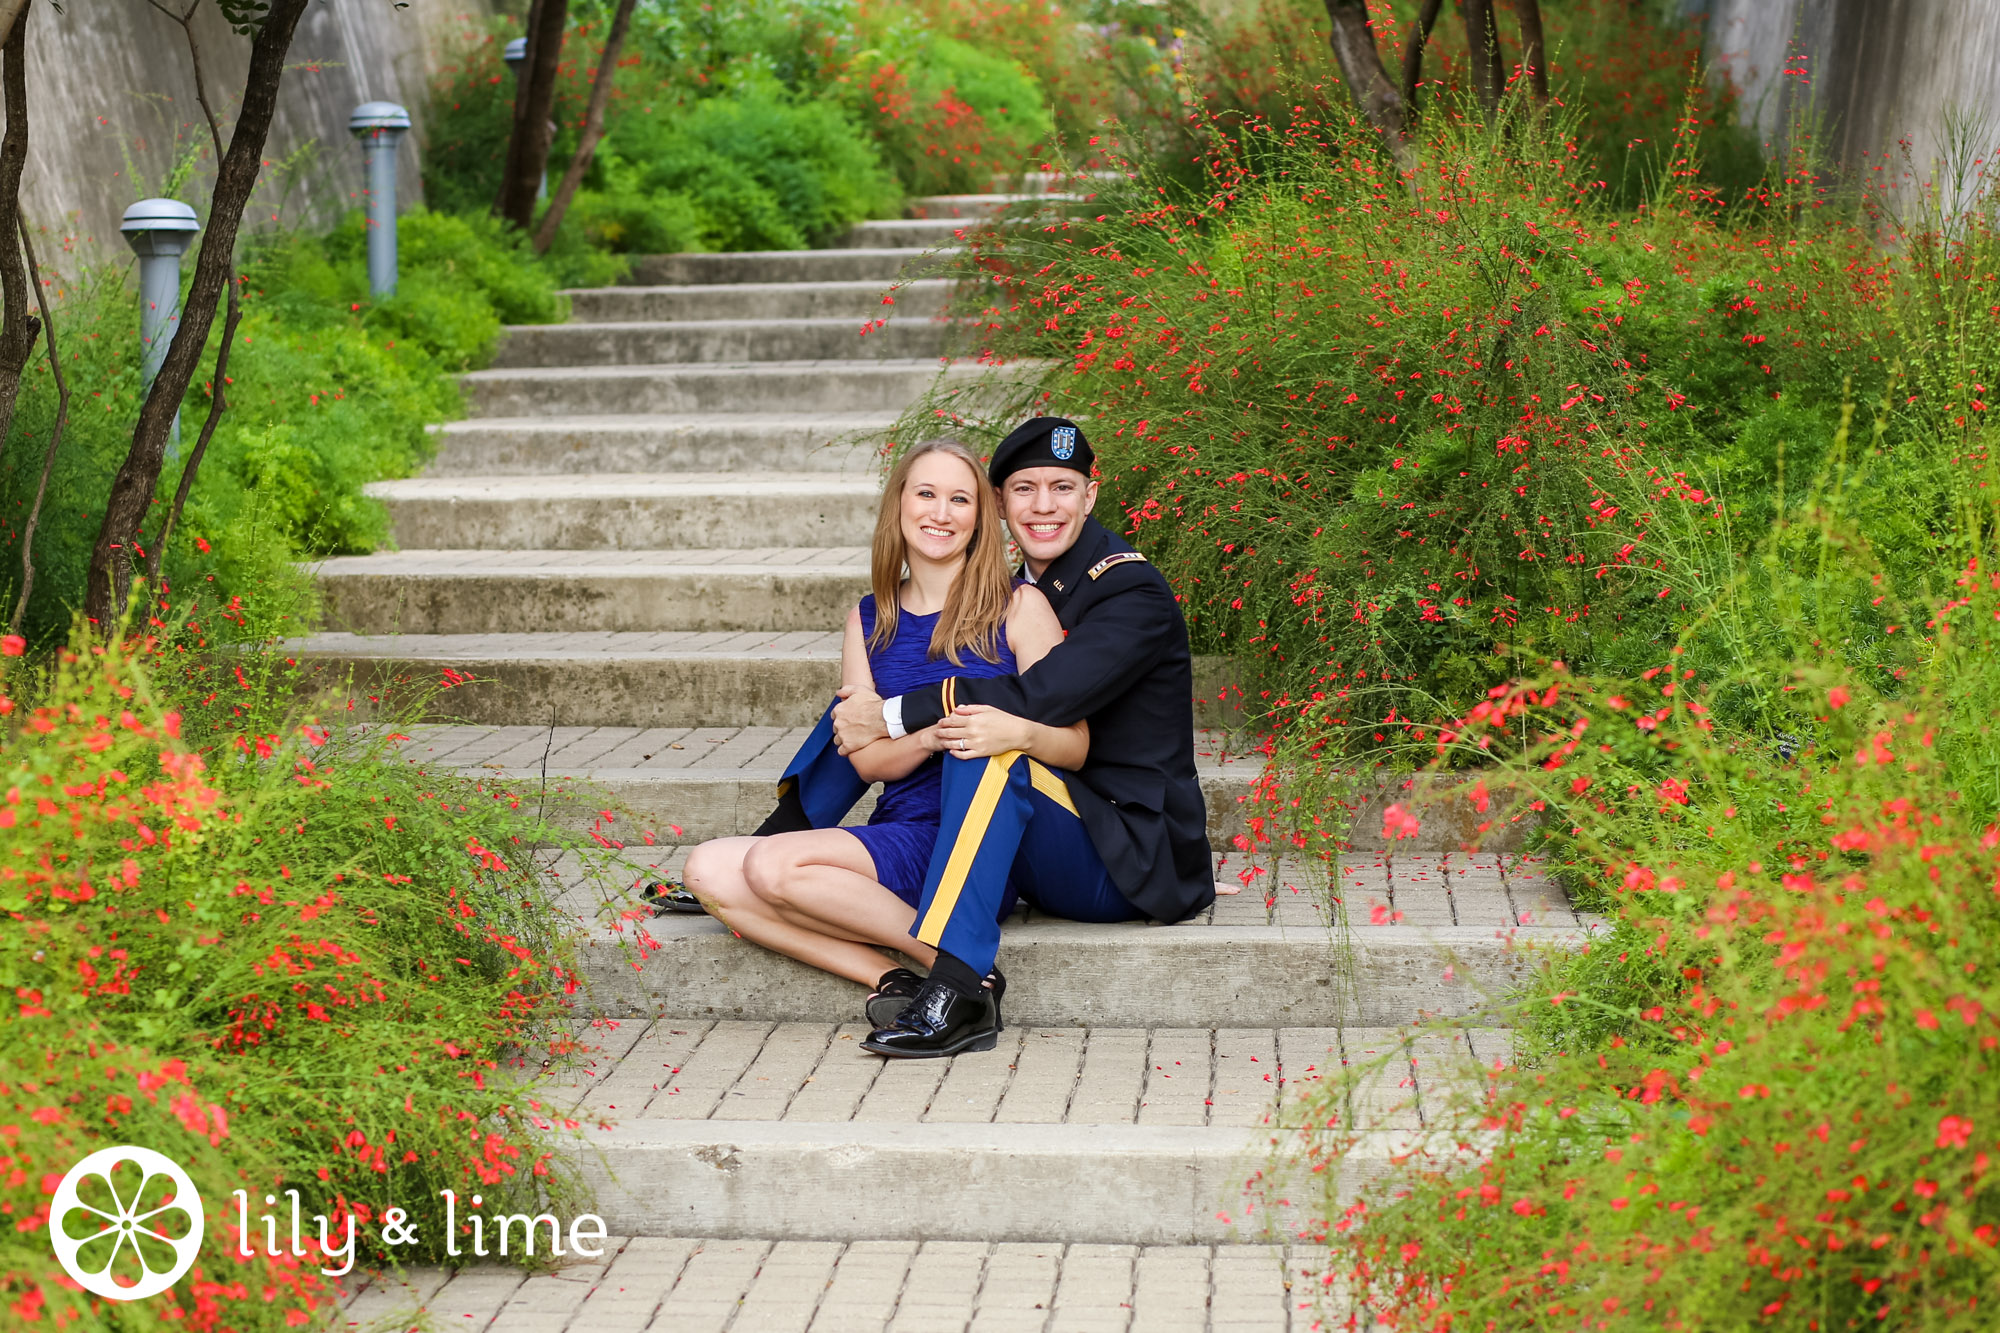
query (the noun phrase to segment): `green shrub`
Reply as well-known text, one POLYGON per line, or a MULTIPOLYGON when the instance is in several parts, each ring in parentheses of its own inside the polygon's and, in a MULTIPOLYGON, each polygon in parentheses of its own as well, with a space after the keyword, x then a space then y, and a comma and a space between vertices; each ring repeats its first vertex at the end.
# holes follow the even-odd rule
POLYGON ((857 118, 871 129, 906 192, 915 195, 987 192, 996 178, 1019 171, 1034 150, 1051 142, 1055 130, 1034 75, 1013 60, 970 46, 905 19, 889 26, 849 63, 841 75, 841 94, 857 118))
POLYGON ((702 248, 720 250, 796 249, 831 238, 856 221, 893 212, 899 199, 894 179, 883 169, 874 147, 834 103, 795 98, 773 75, 747 66, 723 94, 702 100, 683 112, 626 115, 602 156, 610 203, 596 206, 629 228, 619 238, 643 237, 654 242, 692 221, 702 248), (641 200, 675 196, 686 202, 659 210, 658 220, 646 217, 641 200))

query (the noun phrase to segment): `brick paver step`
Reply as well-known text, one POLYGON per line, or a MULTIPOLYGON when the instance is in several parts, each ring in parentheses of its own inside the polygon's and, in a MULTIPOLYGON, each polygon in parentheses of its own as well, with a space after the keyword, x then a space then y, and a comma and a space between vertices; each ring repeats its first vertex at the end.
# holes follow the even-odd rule
POLYGON ((875 311, 866 316, 785 317, 642 320, 515 326, 507 329, 492 364, 503 369, 574 366, 643 365, 686 362, 909 359, 942 355, 950 329, 936 317, 905 315, 879 303, 875 311))
POLYGON ((1191 1246, 926 1240, 803 1241, 642 1236, 609 1240, 595 1260, 571 1255, 545 1273, 476 1265, 457 1271, 422 1267, 352 1285, 357 1292, 332 1325, 335 1329, 395 1333, 422 1328, 483 1333, 948 1333, 1306 1333, 1328 1315, 1316 1306, 1318 1253, 1267 1245, 1233 1244, 1191 1246))
POLYGON ((628 415, 660 413, 779 412, 900 412, 942 376, 971 390, 981 387, 987 369, 978 366, 946 367, 933 357, 913 360, 815 360, 621 366, 586 365, 553 368, 481 370, 460 377, 470 415, 477 417, 628 415))
POLYGON ((1427 1032, 1385 1028, 1181 1028, 1037 1027, 1008 1022, 996 1050, 931 1061, 888 1061, 859 1049, 869 1030, 866 1022, 772 1022, 663 1018, 598 1025, 590 1067, 543 1093, 565 1099, 580 1117, 628 1125, 644 1121, 936 1124, 1132 1125, 1250 1129, 1282 1122, 1287 1111, 1325 1094, 1325 1080, 1350 1070, 1356 1086, 1342 1089, 1337 1110, 1359 1129, 1420 1129, 1465 1070, 1512 1058, 1512 1032, 1500 1027, 1427 1032))
POLYGON ((568 290, 573 319, 583 322, 686 320, 798 319, 837 316, 855 319, 931 317, 943 312, 952 284, 948 279, 930 278, 894 284, 884 280, 814 281, 610 287, 568 290))
POLYGON ((317 567, 326 621, 357 633, 487 634, 513 631, 674 631, 805 630, 840 624, 867 586, 866 552, 859 547, 752 550, 408 551, 329 559, 317 567))
POLYGON ((627 284, 639 286, 830 281, 871 281, 886 284, 903 279, 912 280, 932 276, 953 257, 949 250, 914 253, 904 249, 850 247, 821 250, 673 254, 636 257, 627 284))
POLYGON ((792 546, 866 546, 871 539, 881 484, 872 476, 841 477, 811 472, 710 473, 692 472, 623 474, 608 471, 576 476, 431 476, 373 483, 365 491, 388 508, 396 543, 407 549, 640 550, 743 547, 766 541, 792 546))
POLYGON ((618 473, 807 471, 879 477, 880 448, 900 408, 852 412, 723 412, 547 417, 487 417, 446 423, 433 432, 438 452, 426 473, 428 477, 618 473))
MULTIPOLYGON (((783 768, 808 735, 808 728, 483 727, 436 725, 422 727, 407 749, 420 762, 489 775, 502 782, 538 782, 544 774, 565 779, 555 806, 570 822, 592 822, 608 801, 616 804, 622 829, 627 816, 666 843, 693 843, 752 830, 769 811, 783 768)), ((1199 770, 1208 805, 1210 838, 1221 845, 1245 830, 1240 807, 1261 767, 1255 757, 1229 756, 1220 735, 1204 743, 1199 770)), ((865 822, 874 805, 873 795, 862 798, 847 822, 865 822)))
MULTIPOLYGON (((334 630, 287 641, 287 647, 324 679, 350 673, 371 694, 398 681, 426 686, 439 682, 444 669, 477 677, 436 700, 430 719, 505 725, 532 718, 543 724, 609 726, 806 726, 816 721, 839 686, 840 633, 836 631, 515 632, 363 634, 334 630)), ((1226 662, 1197 658, 1195 715, 1199 725, 1222 725, 1229 720, 1224 706, 1212 704, 1227 678, 1226 662)), ((841 625, 848 602, 816 624, 841 625)))

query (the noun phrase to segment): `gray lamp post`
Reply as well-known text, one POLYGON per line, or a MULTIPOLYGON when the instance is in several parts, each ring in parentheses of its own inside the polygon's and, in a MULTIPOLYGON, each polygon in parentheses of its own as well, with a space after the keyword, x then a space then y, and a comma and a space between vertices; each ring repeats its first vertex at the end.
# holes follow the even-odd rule
MULTIPOLYGON (((180 310, 180 261, 200 227, 193 208, 177 199, 153 198, 135 203, 124 212, 121 231, 140 261, 142 366, 144 381, 149 387, 159 370, 178 325, 180 310)), ((171 429, 170 448, 177 454, 179 439, 179 417, 177 412, 171 429)))
MULTIPOLYGON (((513 74, 518 97, 521 76, 527 60, 527 38, 519 37, 510 40, 503 49, 503 60, 513 74)), ((537 202, 544 202, 547 198, 547 172, 545 163, 538 186, 537 202)))
POLYGON ((361 141, 367 168, 368 190, 368 268, 371 293, 379 298, 394 295, 397 280, 396 207, 397 147, 412 123, 405 108, 389 102, 370 102, 357 107, 350 117, 349 128, 361 141))

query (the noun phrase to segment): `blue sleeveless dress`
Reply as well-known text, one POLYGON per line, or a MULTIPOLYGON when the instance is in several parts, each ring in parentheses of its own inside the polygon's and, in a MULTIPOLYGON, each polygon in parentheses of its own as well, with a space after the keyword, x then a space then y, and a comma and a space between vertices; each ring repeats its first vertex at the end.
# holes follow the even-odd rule
MULTIPOLYGON (((934 754, 907 776, 885 783, 868 824, 846 829, 863 842, 875 864, 878 881, 912 906, 919 903, 940 826, 942 763, 961 761, 934 754)), ((930 658, 929 649, 939 614, 914 615, 905 610, 899 612, 895 636, 884 648, 869 650, 869 663, 877 694, 887 699, 951 677, 996 677, 1016 674, 1015 657, 1001 626, 997 662, 989 662, 972 652, 961 651, 962 664, 954 665, 947 657, 930 658)), ((861 600, 859 608, 864 639, 873 634, 876 623, 876 604, 872 593, 861 600)), ((1000 915, 1011 913, 1014 895, 1010 892, 1000 915)))

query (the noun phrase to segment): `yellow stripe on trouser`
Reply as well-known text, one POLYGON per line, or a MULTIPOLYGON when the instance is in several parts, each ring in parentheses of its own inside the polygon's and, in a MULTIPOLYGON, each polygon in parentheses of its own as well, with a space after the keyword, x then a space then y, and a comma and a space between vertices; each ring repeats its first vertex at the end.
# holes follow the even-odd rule
POLYGON ((1037 761, 1031 759, 1028 764, 1032 786, 1074 816, 1080 817, 1065 783, 1052 771, 1037 761))
POLYGON ((939 944, 978 853, 1007 782, 1011 765, 1023 756, 1021 751, 1009 751, 990 758, 965 815, 937 890, 915 933, 920 942, 934 946, 939 944))

